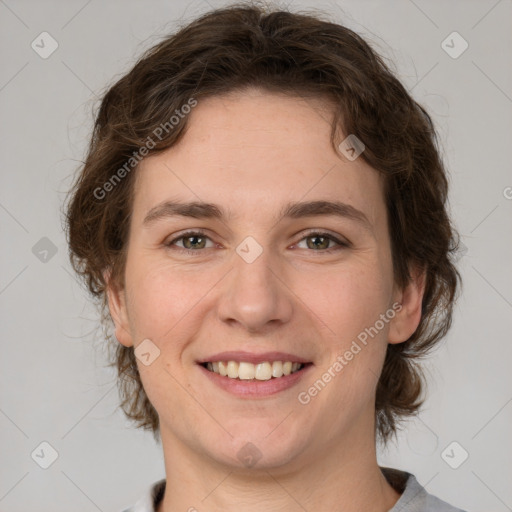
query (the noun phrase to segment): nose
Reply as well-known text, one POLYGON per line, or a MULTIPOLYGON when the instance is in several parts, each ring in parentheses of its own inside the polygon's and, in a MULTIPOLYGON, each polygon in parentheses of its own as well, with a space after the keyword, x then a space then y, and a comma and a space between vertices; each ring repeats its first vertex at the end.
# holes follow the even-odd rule
POLYGON ((236 254, 234 258, 234 267, 228 274, 223 282, 223 287, 218 306, 218 314, 222 321, 250 332, 264 334, 265 332, 289 321, 293 312, 293 294, 290 289, 290 284, 286 282, 281 266, 274 260, 268 249, 250 264, 236 254))

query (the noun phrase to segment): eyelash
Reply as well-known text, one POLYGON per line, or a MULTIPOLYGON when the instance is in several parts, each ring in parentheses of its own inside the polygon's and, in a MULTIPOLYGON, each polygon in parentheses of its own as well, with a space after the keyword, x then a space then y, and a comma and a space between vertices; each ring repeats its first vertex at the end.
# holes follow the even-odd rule
MULTIPOLYGON (((315 236, 327 238, 332 241, 333 241, 339 245, 339 247, 333 247, 326 249, 316 251, 311 249, 310 252, 329 253, 350 247, 350 243, 341 240, 329 233, 320 231, 310 231, 301 239, 296 243, 299 243, 305 239, 315 236)), ((188 231, 182 234, 178 237, 164 244, 166 247, 171 248, 175 242, 191 236, 197 236, 211 240, 204 232, 200 230, 188 231)), ((177 250, 196 256, 204 250, 210 248, 198 249, 189 249, 178 247, 177 250)))

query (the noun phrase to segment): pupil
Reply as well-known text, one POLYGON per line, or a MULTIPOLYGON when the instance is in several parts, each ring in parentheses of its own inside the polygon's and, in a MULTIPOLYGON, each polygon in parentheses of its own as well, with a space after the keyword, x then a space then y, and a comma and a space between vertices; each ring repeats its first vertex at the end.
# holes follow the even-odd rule
POLYGON ((199 247, 196 245, 195 246, 193 241, 192 243, 192 247, 190 247, 190 242, 191 240, 195 241, 199 240, 203 240, 202 237, 194 236, 190 236, 185 239, 187 243, 183 244, 188 248, 195 248, 199 247))
POLYGON ((321 241, 319 245, 315 242, 314 241, 311 245, 310 243, 310 248, 327 248, 328 242, 329 242, 327 238, 325 237, 315 236, 310 238, 316 241, 319 240, 323 240, 323 244, 321 241), (326 243, 327 241, 327 245, 326 243))

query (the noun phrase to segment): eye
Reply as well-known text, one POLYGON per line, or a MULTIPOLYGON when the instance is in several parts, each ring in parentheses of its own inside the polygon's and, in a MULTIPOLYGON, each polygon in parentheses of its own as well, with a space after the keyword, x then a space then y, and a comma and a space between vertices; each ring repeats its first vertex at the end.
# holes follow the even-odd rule
POLYGON ((209 239, 203 232, 199 231, 189 231, 182 234, 178 237, 164 244, 169 247, 174 245, 181 240, 183 245, 177 247, 189 251, 194 251, 205 248, 214 247, 212 242, 210 246, 206 247, 206 244, 209 239))
POLYGON ((329 233, 323 232, 310 232, 308 235, 301 239, 297 245, 299 248, 299 244, 304 240, 306 240, 306 248, 311 249, 317 252, 329 252, 333 250, 337 250, 341 248, 346 248, 350 246, 350 244, 341 240, 334 236, 329 233), (333 247, 329 245, 332 241, 340 247, 333 247))
MULTIPOLYGON (((329 252, 350 247, 350 243, 341 240, 329 233, 325 232, 311 232, 301 239, 296 246, 304 249, 300 245, 306 239, 306 248, 314 251, 312 252, 329 252), (338 247, 330 245, 335 243, 338 247)), ((205 233, 201 231, 188 231, 164 244, 167 247, 175 247, 179 250, 183 250, 189 253, 192 253, 204 249, 216 246, 205 233), (211 245, 207 245, 209 241, 211 245)))

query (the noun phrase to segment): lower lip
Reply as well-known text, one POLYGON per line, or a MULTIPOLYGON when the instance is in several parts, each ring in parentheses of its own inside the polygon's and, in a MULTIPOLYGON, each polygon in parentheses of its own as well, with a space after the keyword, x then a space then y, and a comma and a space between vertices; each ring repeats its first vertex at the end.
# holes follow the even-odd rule
POLYGON ((216 385, 236 396, 246 398, 261 398, 273 395, 290 388, 299 382, 310 369, 314 365, 308 364, 300 370, 289 375, 264 381, 254 380, 243 380, 233 379, 208 370, 201 365, 198 365, 200 370, 216 385))

